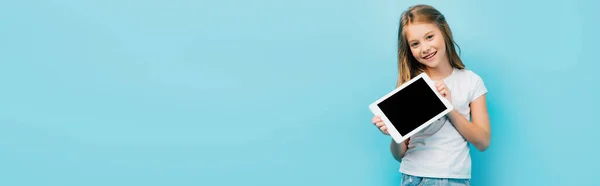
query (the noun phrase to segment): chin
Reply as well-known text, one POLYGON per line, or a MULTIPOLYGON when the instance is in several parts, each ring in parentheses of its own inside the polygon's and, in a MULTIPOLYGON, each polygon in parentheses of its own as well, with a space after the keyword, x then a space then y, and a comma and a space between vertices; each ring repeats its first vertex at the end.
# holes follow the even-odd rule
POLYGON ((432 62, 420 62, 429 68, 435 68, 439 66, 439 62, 435 61, 430 61, 432 62))

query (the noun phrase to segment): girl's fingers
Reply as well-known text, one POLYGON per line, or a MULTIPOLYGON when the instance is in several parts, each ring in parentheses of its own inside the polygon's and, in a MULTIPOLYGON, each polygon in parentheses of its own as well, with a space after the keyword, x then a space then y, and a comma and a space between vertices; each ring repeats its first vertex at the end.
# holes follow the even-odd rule
POLYGON ((438 91, 444 90, 442 89, 446 89, 446 88, 445 84, 441 84, 437 87, 438 91))
POLYGON ((384 126, 380 128, 381 130, 384 134, 388 134, 388 131, 386 126, 384 126))
POLYGON ((445 90, 440 91, 440 94, 445 97, 446 95, 447 97, 447 90, 443 89, 445 90))
POLYGON ((382 123, 384 122, 380 119, 376 120, 375 121, 373 124, 378 125, 378 123, 382 123))
POLYGON ((377 123, 382 121, 380 117, 375 117, 372 119, 372 123, 377 123))
POLYGON ((375 123, 382 122, 382 119, 378 118, 375 120, 375 123))

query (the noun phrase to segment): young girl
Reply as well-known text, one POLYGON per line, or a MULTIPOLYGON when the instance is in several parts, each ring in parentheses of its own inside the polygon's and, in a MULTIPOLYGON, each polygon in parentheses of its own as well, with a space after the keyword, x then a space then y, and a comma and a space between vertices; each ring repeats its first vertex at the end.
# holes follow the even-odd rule
MULTIPOLYGON (((471 162, 468 143, 472 144, 480 151, 485 151, 489 147, 491 134, 485 94, 487 90, 482 79, 475 73, 466 69, 455 49, 452 33, 444 16, 437 10, 431 6, 425 5, 417 5, 411 7, 402 14, 398 34, 398 64, 399 76, 396 88, 420 73, 425 72, 435 81, 437 90, 443 97, 451 102, 455 109, 439 120, 402 143, 398 144, 392 140, 390 147, 393 157, 400 162, 400 171, 402 175, 402 185, 470 185, 471 171, 471 162)), ((379 116, 374 116, 372 121, 384 134, 390 135, 379 116)))

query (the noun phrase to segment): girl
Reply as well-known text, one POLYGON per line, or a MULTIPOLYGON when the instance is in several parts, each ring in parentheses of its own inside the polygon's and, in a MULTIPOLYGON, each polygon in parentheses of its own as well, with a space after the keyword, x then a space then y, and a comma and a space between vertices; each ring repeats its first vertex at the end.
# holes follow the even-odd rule
MULTIPOLYGON (((399 76, 396 88, 420 73, 425 72, 435 81, 437 90, 443 97, 451 102, 455 108, 442 119, 440 119, 402 143, 397 144, 392 140, 390 147, 393 157, 400 162, 400 171, 402 175, 402 185, 470 185, 471 171, 471 162, 468 143, 472 144, 480 151, 485 151, 489 147, 491 134, 485 94, 487 90, 482 79, 475 73, 466 69, 455 49, 452 33, 443 15, 430 5, 417 5, 411 7, 402 14, 398 34, 398 64, 399 76)), ((379 116, 374 116, 372 121, 384 134, 390 135, 379 116)))

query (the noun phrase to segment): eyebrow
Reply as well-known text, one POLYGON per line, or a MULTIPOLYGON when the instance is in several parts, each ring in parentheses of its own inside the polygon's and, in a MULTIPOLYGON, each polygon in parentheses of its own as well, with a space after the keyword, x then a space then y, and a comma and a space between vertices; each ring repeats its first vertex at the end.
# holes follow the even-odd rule
MULTIPOLYGON (((434 32, 435 31, 430 31, 425 34, 424 35, 426 36, 434 32)), ((411 43, 415 41, 416 40, 410 40, 407 42, 411 43)))

